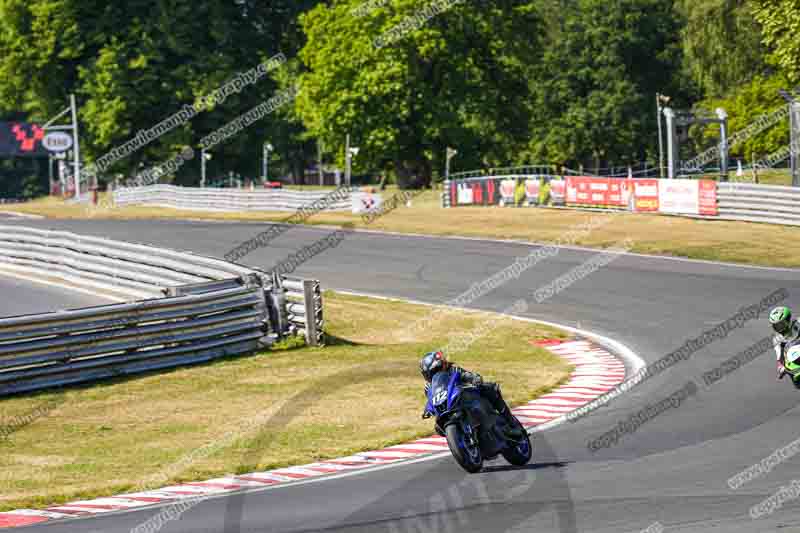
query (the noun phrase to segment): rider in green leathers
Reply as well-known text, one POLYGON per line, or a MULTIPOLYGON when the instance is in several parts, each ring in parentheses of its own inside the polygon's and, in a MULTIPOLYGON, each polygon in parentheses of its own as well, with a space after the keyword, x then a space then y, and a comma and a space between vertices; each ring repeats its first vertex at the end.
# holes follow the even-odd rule
POLYGON ((793 319, 791 310, 787 307, 776 307, 770 312, 769 319, 771 325, 776 334, 773 338, 773 342, 776 351, 778 364, 777 369, 778 374, 777 379, 781 380, 786 373, 785 362, 786 349, 791 344, 800 343, 800 324, 797 319, 793 319))

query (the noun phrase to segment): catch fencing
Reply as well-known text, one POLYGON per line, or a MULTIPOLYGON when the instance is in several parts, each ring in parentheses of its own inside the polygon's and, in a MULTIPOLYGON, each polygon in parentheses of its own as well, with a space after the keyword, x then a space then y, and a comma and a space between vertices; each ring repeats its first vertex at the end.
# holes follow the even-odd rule
POLYGON ((614 178, 591 176, 567 176, 563 178, 551 175, 498 175, 463 179, 456 181, 445 181, 441 204, 444 208, 471 205, 489 205, 523 207, 533 206, 624 210, 636 212, 790 225, 800 225, 800 188, 754 184, 718 182, 707 179, 614 178))
POLYGON ((321 289, 318 281, 287 278, 224 261, 183 252, 69 233, 0 225, 0 272, 99 292, 118 300, 145 299, 84 309, 0 318, 0 396, 4 395, 208 361, 220 357, 252 352, 288 335, 303 335, 310 346, 324 345, 321 289))
POLYGON ((241 189, 190 188, 158 184, 149 186, 117 189, 113 194, 115 205, 119 206, 132 205, 148 205, 190 210, 223 211, 297 211, 318 201, 325 201, 327 211, 351 211, 352 200, 349 193, 343 194, 341 199, 332 201, 325 199, 331 191, 301 191, 281 189, 251 190, 241 189))

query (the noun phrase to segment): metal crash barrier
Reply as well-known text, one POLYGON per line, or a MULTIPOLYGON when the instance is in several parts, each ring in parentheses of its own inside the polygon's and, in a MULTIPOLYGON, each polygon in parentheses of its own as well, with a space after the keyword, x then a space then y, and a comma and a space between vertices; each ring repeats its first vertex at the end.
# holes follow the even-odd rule
POLYGON ((271 276, 262 271, 190 253, 63 232, 0 225, 0 272, 102 293, 123 303, 73 310, 0 318, 0 396, 4 395, 209 361, 216 358, 253 352, 289 335, 303 335, 310 346, 324 345, 322 299, 319 281, 271 276))

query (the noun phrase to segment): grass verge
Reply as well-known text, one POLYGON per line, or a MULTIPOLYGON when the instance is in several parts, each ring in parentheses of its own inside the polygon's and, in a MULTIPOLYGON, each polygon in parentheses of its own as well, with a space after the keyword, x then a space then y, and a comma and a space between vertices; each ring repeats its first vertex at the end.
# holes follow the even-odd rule
MULTIPOLYGON (((614 222, 596 229, 576 241, 576 245, 600 248, 608 247, 629 237, 634 243, 634 252, 759 265, 793 267, 800 267, 800 242, 796 237, 799 230, 795 227, 743 222, 706 220, 643 214, 621 214, 614 222)), ((414 198, 411 207, 402 207, 370 224, 368 229, 449 236, 465 236, 523 240, 535 242, 556 242, 567 232, 582 225, 591 217, 604 216, 582 211, 550 209, 482 207, 465 207, 454 209, 441 209, 439 192, 428 191, 414 198)), ((144 206, 88 211, 83 207, 70 205, 56 199, 45 199, 6 208, 10 210, 59 218, 85 218, 89 216, 118 219, 184 219, 189 218, 214 220, 275 221, 286 219, 290 213, 237 213, 186 211, 144 206)), ((308 220, 310 224, 341 225, 350 224, 355 228, 365 228, 365 224, 359 216, 339 212, 318 214, 308 220)))
MULTIPOLYGON (((448 336, 472 330, 496 314, 449 311, 414 328, 410 325, 431 312, 431 308, 404 303, 325 293, 330 345, 321 349, 298 348, 290 343, 266 353, 85 387, 0 400, 0 425, 12 425, 16 418, 37 411, 43 415, 0 441, 0 511, 26 507, 37 507, 230 474, 311 462, 403 442, 432 433, 432 422, 419 420, 425 401, 417 365, 421 353, 444 344, 448 336)), ((568 377, 569 365, 549 352, 531 344, 530 339, 565 338, 566 334, 553 328, 517 321, 501 321, 499 326, 454 360, 501 383, 508 403, 526 402, 562 383, 568 377)))
POLYGON ((758 180, 759 184, 773 185, 788 186, 792 186, 792 180, 791 171, 788 169, 769 169, 767 170, 760 170, 758 173, 758 180))

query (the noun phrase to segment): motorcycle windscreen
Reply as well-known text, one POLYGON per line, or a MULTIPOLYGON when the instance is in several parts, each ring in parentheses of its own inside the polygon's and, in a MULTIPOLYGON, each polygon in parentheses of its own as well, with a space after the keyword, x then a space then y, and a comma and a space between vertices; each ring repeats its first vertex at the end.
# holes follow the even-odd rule
POLYGON ((437 412, 442 412, 447 409, 448 389, 450 378, 450 372, 438 372, 432 379, 429 391, 429 399, 431 404, 437 412))
POLYGON ((800 344, 797 344, 788 348, 786 352, 785 359, 787 368, 792 369, 800 369, 800 344))

